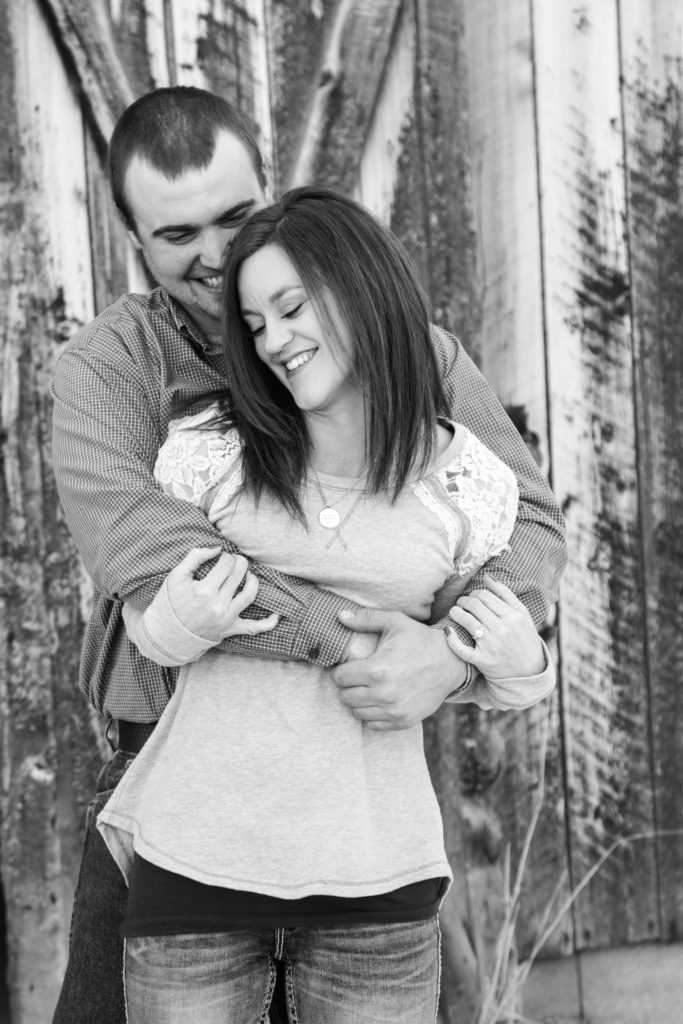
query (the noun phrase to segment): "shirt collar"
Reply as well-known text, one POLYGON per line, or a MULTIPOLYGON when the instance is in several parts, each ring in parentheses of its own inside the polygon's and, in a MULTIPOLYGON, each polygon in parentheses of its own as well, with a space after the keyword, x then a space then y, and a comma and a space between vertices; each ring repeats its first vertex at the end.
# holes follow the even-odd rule
POLYGON ((188 333, 193 342, 207 355, 214 355, 221 351, 221 344, 208 338, 181 304, 176 300, 163 288, 159 288, 159 296, 161 301, 166 307, 174 325, 180 333, 188 333))

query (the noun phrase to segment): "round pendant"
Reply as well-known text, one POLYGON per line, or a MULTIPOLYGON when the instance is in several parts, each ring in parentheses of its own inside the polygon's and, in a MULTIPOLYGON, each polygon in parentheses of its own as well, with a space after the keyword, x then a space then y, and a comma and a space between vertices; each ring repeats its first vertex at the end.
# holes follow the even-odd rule
POLYGON ((339 526, 341 519, 340 515, 335 508, 326 506, 319 513, 318 517, 320 525, 326 529, 335 529, 339 526))

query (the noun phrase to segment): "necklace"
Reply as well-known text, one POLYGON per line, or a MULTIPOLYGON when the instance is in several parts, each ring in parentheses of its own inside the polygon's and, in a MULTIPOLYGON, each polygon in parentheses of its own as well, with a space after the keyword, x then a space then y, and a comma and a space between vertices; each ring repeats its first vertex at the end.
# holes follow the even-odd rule
POLYGON ((362 489, 358 494, 355 500, 345 515, 343 519, 335 506, 337 505, 354 490, 360 477, 333 502, 329 502, 325 494, 317 473, 315 469, 311 466, 316 487, 323 503, 323 507, 318 514, 318 520, 323 529, 339 531, 340 527, 350 516, 363 494, 362 489))

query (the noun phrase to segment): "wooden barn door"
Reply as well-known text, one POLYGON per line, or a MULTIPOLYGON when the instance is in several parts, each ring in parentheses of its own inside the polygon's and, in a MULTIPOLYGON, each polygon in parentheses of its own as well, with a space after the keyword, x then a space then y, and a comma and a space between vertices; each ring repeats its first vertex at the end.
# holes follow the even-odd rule
MULTIPOLYGON (((519 932, 520 956, 532 949, 539 922, 559 880, 558 903, 567 898, 600 863, 545 948, 547 954, 683 939, 683 808, 681 802, 681 631, 683 564, 678 536, 683 520, 681 496, 681 283, 683 10, 674 0, 590 2, 579 5, 513 0, 506 4, 466 2, 473 205, 478 217, 477 293, 483 297, 479 347, 482 367, 504 403, 525 408, 529 432, 539 436, 544 465, 567 518, 570 562, 561 587, 557 644, 562 685, 552 704, 551 733, 545 766, 547 793, 527 866, 519 932)), ((497 798, 505 832, 518 856, 530 816, 529 782, 534 780, 541 711, 496 718, 507 742, 506 768, 497 798)), ((578 985, 577 1006, 591 1016, 591 991, 578 985)))
POLYGON ((308 181, 326 182, 356 196, 391 224, 416 259, 437 322, 457 333, 518 420, 564 507, 569 529, 570 557, 553 639, 562 685, 548 705, 519 715, 495 715, 447 707, 426 724, 426 745, 457 881, 444 905, 443 1024, 473 1020, 503 912, 503 845, 518 859, 538 790, 540 749, 549 714, 545 799, 527 866, 519 934, 520 955, 525 956, 555 885, 564 898, 614 842, 618 845, 546 945, 551 954, 647 940, 681 939, 683 907, 681 764, 681 495, 682 257, 681 84, 683 17, 675 0, 590 0, 580 5, 530 0, 115 0, 0 0, 2 166, 2 282, 5 301, 0 392, 2 426, 0 645, 1 764, 0 861, 5 898, 13 1024, 49 1021, 63 970, 84 811, 103 754, 101 728, 76 690, 79 645, 90 592, 59 510, 50 470, 48 384, 61 346, 73 330, 123 292, 149 286, 111 208, 102 156, 115 119, 132 99, 153 87, 177 83, 207 86, 240 106, 253 120, 277 191, 308 181))

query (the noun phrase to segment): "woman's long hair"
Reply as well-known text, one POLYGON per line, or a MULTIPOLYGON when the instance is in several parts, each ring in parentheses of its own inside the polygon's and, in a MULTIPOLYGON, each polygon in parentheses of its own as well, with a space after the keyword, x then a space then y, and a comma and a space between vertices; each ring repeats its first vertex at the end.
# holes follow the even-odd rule
POLYGON ((258 499, 264 490, 279 498, 288 509, 301 518, 300 489, 308 467, 311 446, 304 417, 288 390, 257 355, 254 339, 240 312, 238 278, 243 262, 268 244, 278 245, 287 255, 298 273, 324 329, 344 349, 327 296, 331 295, 353 345, 353 368, 366 403, 366 461, 368 488, 372 492, 388 491, 394 500, 412 472, 425 469, 433 453, 437 417, 447 409, 430 337, 428 307, 411 260, 401 243, 382 223, 360 205, 330 189, 306 187, 288 191, 279 202, 253 214, 231 243, 224 275, 223 300, 224 322, 223 340, 229 387, 221 402, 223 423, 237 426, 243 442, 244 486, 258 499))

